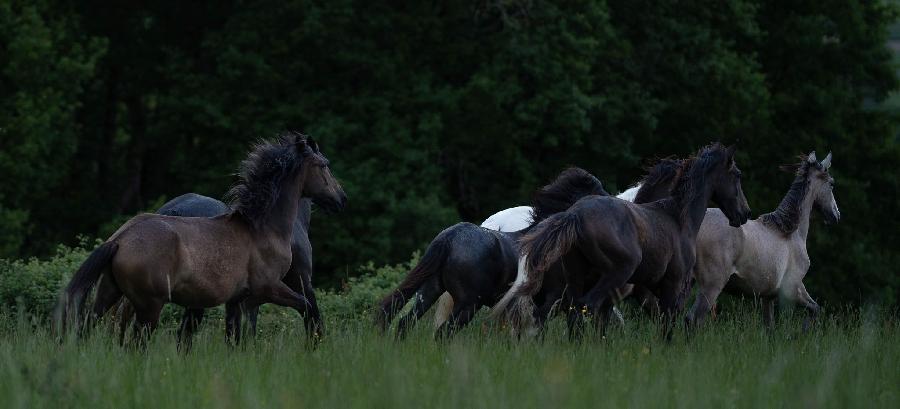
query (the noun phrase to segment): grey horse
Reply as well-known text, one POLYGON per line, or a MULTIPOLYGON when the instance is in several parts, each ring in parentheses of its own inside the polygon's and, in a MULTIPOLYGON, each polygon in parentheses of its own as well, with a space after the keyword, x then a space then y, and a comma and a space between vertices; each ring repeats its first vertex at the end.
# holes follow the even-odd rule
POLYGON ((777 297, 807 308, 808 315, 803 325, 805 331, 815 319, 820 308, 809 294, 802 282, 811 264, 806 245, 812 208, 819 208, 824 215, 826 223, 837 223, 841 216, 833 194, 834 179, 828 173, 833 158, 830 153, 819 163, 813 151, 790 169, 795 171, 796 176, 788 192, 776 210, 750 221, 738 229, 731 227, 726 216, 717 208, 708 209, 699 233, 697 243, 697 259, 694 274, 698 288, 697 297, 686 319, 689 324, 700 325, 724 289, 760 297, 763 302, 763 319, 767 328, 772 329, 774 317, 774 303, 777 297))

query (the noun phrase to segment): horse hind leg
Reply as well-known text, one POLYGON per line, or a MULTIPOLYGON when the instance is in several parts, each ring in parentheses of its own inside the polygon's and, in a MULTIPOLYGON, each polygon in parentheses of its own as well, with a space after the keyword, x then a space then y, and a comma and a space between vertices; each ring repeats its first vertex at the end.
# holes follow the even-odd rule
POLYGON ((479 304, 469 301, 459 303, 455 306, 449 318, 435 333, 435 338, 439 340, 444 340, 448 339, 461 329, 471 322, 478 310, 479 304))
POLYGON ((107 273, 102 278, 97 290, 97 294, 90 314, 85 329, 84 335, 93 328, 94 325, 117 303, 122 299, 123 293, 116 284, 112 276, 107 273))
POLYGON ((204 316, 205 310, 201 308, 185 308, 177 334, 177 345, 178 349, 186 352, 190 350, 194 333, 201 323, 204 316))
POLYGON ((414 303, 412 310, 402 317, 398 323, 397 332, 397 336, 400 340, 406 335, 410 326, 424 315, 427 311, 438 299, 443 292, 443 289, 438 276, 433 276, 425 283, 413 297, 414 303))
POLYGON ((165 302, 154 300, 144 300, 140 305, 134 304, 135 318, 134 327, 134 340, 140 349, 146 349, 148 343, 151 335, 158 325, 161 312, 165 302))

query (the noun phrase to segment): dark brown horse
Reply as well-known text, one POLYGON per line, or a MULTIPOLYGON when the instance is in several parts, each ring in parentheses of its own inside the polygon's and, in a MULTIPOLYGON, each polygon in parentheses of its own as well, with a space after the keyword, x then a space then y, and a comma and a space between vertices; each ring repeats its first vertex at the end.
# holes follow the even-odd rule
POLYGON ((545 272, 561 259, 564 263, 565 279, 575 303, 568 313, 569 336, 575 339, 581 332, 584 313, 599 317, 598 323, 603 324, 611 311, 615 290, 628 283, 643 285, 658 297, 666 319, 663 326, 665 337, 670 339, 676 312, 682 308, 687 295, 695 256, 696 237, 710 199, 720 206, 734 228, 741 225, 749 219, 750 211, 741 188, 740 173, 734 159, 734 147, 726 148, 718 143, 701 150, 696 157, 683 161, 683 175, 676 184, 671 197, 645 204, 635 204, 609 197, 592 196, 581 200, 566 211, 547 218, 521 240, 522 251, 526 256, 526 279, 524 284, 511 290, 497 306, 499 312, 506 312, 516 326, 531 321, 531 312, 534 307, 531 297, 541 289, 545 272))
POLYGON ((156 328, 163 305, 170 303, 197 309, 245 302, 251 306, 268 303, 291 307, 303 314, 311 307, 308 299, 281 282, 291 263, 292 222, 296 219, 300 197, 308 197, 321 206, 332 209, 342 209, 347 198, 328 168, 328 162, 311 139, 299 134, 291 133, 257 145, 242 164, 239 183, 231 190, 232 211, 217 217, 177 217, 152 214, 138 215, 127 222, 90 255, 75 274, 63 294, 57 316, 64 325, 67 320, 81 323, 86 296, 101 277, 92 311, 87 321, 92 322, 103 315, 124 295, 135 309, 135 331, 141 340, 156 328))

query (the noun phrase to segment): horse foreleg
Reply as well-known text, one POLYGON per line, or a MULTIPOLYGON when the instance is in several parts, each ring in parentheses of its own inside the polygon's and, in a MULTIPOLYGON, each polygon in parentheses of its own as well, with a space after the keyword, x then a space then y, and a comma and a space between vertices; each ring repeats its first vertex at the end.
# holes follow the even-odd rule
POLYGON ((177 334, 177 349, 187 352, 186 351, 190 350, 194 333, 201 323, 204 316, 205 310, 201 308, 185 308, 177 334))
POLYGON ((314 340, 317 340, 322 337, 324 330, 324 325, 313 288, 309 277, 304 277, 303 279, 302 294, 306 297, 310 304, 309 309, 304 316, 304 322, 308 337, 314 340))
POLYGON ((800 304, 801 303, 807 310, 808 314, 803 323, 803 331, 807 332, 818 317, 820 310, 820 306, 811 298, 802 282, 797 289, 800 304))

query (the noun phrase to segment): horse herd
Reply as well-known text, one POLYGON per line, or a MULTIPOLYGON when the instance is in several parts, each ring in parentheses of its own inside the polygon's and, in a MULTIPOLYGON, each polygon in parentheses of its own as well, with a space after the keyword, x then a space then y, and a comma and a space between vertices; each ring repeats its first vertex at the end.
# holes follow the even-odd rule
MULTIPOLYGON (((762 299, 765 326, 772 327, 775 300, 780 298, 807 308, 806 329, 820 310, 801 282, 811 264, 805 247, 812 210, 818 207, 828 223, 838 222, 840 214, 832 192, 831 153, 819 162, 814 151, 789 168, 796 177, 776 210, 753 219, 741 186, 741 173, 735 160, 735 148, 713 143, 687 159, 661 159, 637 185, 615 197, 606 192, 598 179, 580 168, 570 168, 535 193, 532 204, 499 211, 480 226, 461 222, 437 234, 414 269, 376 306, 376 326, 384 332, 410 299, 413 307, 396 325, 400 337, 437 302, 436 337, 448 337, 471 321, 481 307, 492 307, 490 318, 519 336, 539 334, 554 313, 565 313, 570 339, 578 338, 588 322, 603 331, 612 317, 622 318, 614 304, 626 298, 637 298, 648 314, 662 318, 662 334, 670 340, 675 321, 696 284, 696 298, 686 318, 689 327, 700 325, 724 290, 751 294, 762 299)), ((308 336, 318 341, 324 327, 311 283, 312 261, 308 234, 311 202, 329 211, 342 211, 347 198, 314 139, 293 132, 256 145, 241 166, 239 183, 228 193, 230 204, 192 193, 175 198, 153 214, 141 214, 126 222, 81 265, 61 295, 56 310, 56 321, 63 330, 72 326, 83 333, 117 305, 122 343, 132 318, 136 341, 143 342, 156 328, 163 305, 173 303, 185 307, 177 339, 187 347, 207 308, 226 305, 226 339, 240 342, 242 315, 246 315, 255 334, 257 308, 266 302, 291 307, 303 316, 308 336), (87 302, 94 286, 97 294, 88 313, 87 302)))

